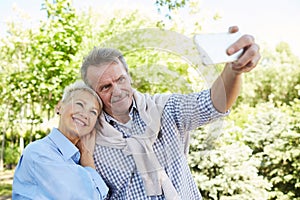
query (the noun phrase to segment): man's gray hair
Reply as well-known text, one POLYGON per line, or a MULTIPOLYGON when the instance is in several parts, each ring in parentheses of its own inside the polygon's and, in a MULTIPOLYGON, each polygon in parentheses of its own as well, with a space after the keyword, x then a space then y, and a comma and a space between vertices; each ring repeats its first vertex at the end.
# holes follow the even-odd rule
POLYGON ((102 102, 98 95, 97 94, 92 88, 85 84, 82 80, 79 80, 71 84, 66 87, 65 86, 64 92, 62 98, 62 102, 65 102, 69 100, 72 96, 73 92, 78 91, 86 91, 93 95, 97 100, 99 103, 100 111, 102 108, 102 102))
POLYGON ((126 62, 122 54, 119 50, 111 48, 104 48, 94 47, 92 51, 84 58, 81 68, 81 76, 84 81, 87 85, 91 86, 87 77, 87 71, 90 66, 99 67, 106 64, 112 63, 116 63, 121 62, 123 65, 127 73, 128 73, 128 67, 126 62))

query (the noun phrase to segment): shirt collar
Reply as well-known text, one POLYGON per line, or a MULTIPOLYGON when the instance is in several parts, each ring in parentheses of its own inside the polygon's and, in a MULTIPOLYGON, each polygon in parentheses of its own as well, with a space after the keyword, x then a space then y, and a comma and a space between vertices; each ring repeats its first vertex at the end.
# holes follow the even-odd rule
POLYGON ((58 149, 61 153, 65 160, 67 160, 72 159, 75 163, 79 163, 80 155, 79 151, 75 145, 64 135, 56 128, 53 128, 50 134, 49 135, 50 139, 55 143, 58 149))

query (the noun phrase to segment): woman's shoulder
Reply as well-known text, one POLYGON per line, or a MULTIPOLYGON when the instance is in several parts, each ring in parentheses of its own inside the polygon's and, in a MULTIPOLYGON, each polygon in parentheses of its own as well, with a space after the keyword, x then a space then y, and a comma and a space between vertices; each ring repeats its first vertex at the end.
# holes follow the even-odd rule
POLYGON ((27 157, 27 159, 38 159, 42 157, 47 157, 51 156, 51 151, 53 151, 51 145, 48 140, 50 139, 46 137, 32 142, 28 144, 25 148, 22 153, 23 157, 27 157))

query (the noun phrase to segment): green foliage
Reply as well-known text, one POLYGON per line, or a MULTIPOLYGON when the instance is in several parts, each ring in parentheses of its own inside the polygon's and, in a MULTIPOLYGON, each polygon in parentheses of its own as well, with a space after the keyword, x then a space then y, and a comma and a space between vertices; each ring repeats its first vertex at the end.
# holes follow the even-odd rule
POLYGON ((7 196, 7 198, 11 197, 12 191, 12 185, 10 184, 4 184, 0 183, 0 197, 7 196))
POLYGON ((282 105, 281 108, 283 112, 290 116, 290 124, 291 130, 296 131, 294 132, 300 133, 300 120, 299 116, 300 110, 300 98, 297 98, 290 102, 289 105, 282 105))
POLYGON ((79 50, 82 40, 83 30, 83 26, 78 23, 77 16, 75 10, 72 6, 71 1, 67 0, 61 0, 54 3, 51 1, 45 1, 45 8, 48 14, 48 20, 40 26, 39 34, 36 34, 34 38, 33 38, 35 42, 32 44, 33 54, 32 60, 29 65, 27 73, 33 76, 29 78, 35 85, 35 92, 36 96, 31 95, 31 98, 35 98, 41 104, 43 108, 49 109, 53 109, 56 104, 61 97, 62 89, 71 82, 77 79, 79 70, 77 64, 76 54, 79 50))
MULTIPOLYGON (((168 8, 166 9, 170 12, 173 10, 177 10, 176 9, 184 7, 189 0, 156 0, 155 3, 157 7, 159 12, 161 12, 163 8, 168 8)), ((166 12, 165 16, 170 19, 172 18, 170 13, 167 13, 166 12)))
POLYGON ((20 155, 20 154, 17 147, 9 147, 5 149, 4 156, 4 162, 8 165, 16 165, 19 159, 20 155))
POLYGON ((180 93, 185 93, 192 92, 191 81, 189 77, 188 71, 189 65, 185 63, 177 56, 170 53, 161 51, 144 49, 139 51, 131 52, 126 55, 127 60, 130 67, 130 71, 133 82, 133 87, 137 88, 140 92, 146 92, 151 94, 158 93, 169 93, 173 92, 180 93))
MULTIPOLYGON (((137 30, 141 30, 147 27, 155 27, 155 22, 151 21, 150 19, 146 18, 137 11, 129 12, 123 12, 120 10, 117 15, 109 16, 104 16, 98 13, 88 12, 90 13, 82 13, 79 17, 79 22, 84 25, 85 32, 82 34, 83 42, 81 46, 81 53, 83 58, 94 46, 111 47, 119 48, 122 52, 125 49, 135 50, 136 46, 130 46, 127 41, 135 39, 131 33, 137 30), (125 46, 126 43, 129 46, 125 46)), ((139 44, 137 42, 133 44, 139 44)))
POLYGON ((12 191, 12 184, 13 172, 15 171, 11 170, 0 170, 0 199, 11 199, 12 191))
POLYGON ((277 46, 277 50, 275 52, 271 52, 263 51, 263 57, 260 63, 252 73, 245 74, 245 79, 244 84, 242 89, 242 93, 239 99, 239 104, 242 102, 255 106, 257 103, 266 102, 270 101, 276 104, 280 104, 284 103, 289 105, 293 100, 299 98, 300 92, 300 60, 293 55, 288 47, 285 43, 281 43, 277 46))
POLYGON ((299 194, 299 175, 300 171, 299 152, 300 129, 299 122, 300 105, 299 98, 299 86, 300 80, 299 59, 294 57, 286 43, 280 43, 277 47, 275 52, 268 51, 264 51, 263 58, 260 64, 254 72, 246 75, 245 83, 243 88, 242 99, 243 104, 239 104, 239 106, 235 108, 236 112, 231 115, 231 119, 235 121, 238 126, 244 129, 244 133, 237 135, 238 139, 244 137, 244 142, 253 149, 253 156, 260 159, 259 173, 269 180, 269 182, 273 185, 269 193, 270 199, 300 199, 299 194))
POLYGON ((259 174, 267 178, 272 185, 270 192, 270 199, 299 199, 300 197, 299 189, 300 185, 300 152, 299 148, 300 140, 300 133, 297 132, 299 125, 299 104, 295 107, 298 107, 298 113, 294 113, 295 116, 291 116, 286 110, 293 110, 286 107, 284 109, 275 107, 273 103, 267 102, 269 103, 261 103, 256 105, 256 107, 248 107, 240 106, 238 115, 232 116, 232 120, 240 121, 244 120, 244 130, 242 134, 238 136, 241 140, 253 150, 253 156, 261 161, 259 167, 258 165, 259 174))
POLYGON ((189 161, 192 172, 202 194, 204 199, 250 199, 267 199, 268 195, 267 189, 270 189, 270 184, 258 175, 257 167, 259 163, 258 159, 252 157, 252 150, 242 142, 236 141, 234 133, 242 130, 232 124, 224 126, 218 125, 219 128, 215 128, 210 131, 208 126, 193 133, 189 157, 189 161))
POLYGON ((167 6, 168 9, 171 10, 173 9, 182 7, 186 5, 186 2, 188 2, 188 0, 187 1, 185 0, 178 0, 180 1, 176 0, 156 0, 155 4, 159 7, 163 6, 167 6))
MULTIPOLYGON (((77 17, 76 13, 69 0, 61 0, 53 2, 49 0, 45 1, 44 8, 48 15, 48 20, 41 22, 39 29, 23 29, 13 22, 9 24, 9 34, 1 40, 0 62, 1 64, 1 101, 4 102, 6 110, 1 117, 4 123, 0 125, 6 131, 3 131, 5 139, 9 143, 19 145, 19 139, 24 137, 28 133, 25 139, 25 145, 36 138, 34 134, 40 134, 40 124, 44 121, 49 120, 53 115, 54 107, 61 97, 62 93, 64 87, 79 77, 79 67, 78 62, 80 59, 76 55, 80 48, 83 33, 83 25, 78 23, 77 17)), ((12 155, 10 151, 6 157, 5 162, 10 164, 12 155)))

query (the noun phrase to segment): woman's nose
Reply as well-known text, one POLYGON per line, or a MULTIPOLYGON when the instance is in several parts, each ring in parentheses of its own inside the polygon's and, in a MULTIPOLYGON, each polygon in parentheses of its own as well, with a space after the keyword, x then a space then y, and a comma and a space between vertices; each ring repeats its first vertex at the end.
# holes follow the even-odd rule
POLYGON ((88 119, 88 111, 86 110, 82 110, 80 113, 80 114, 84 119, 88 119))

